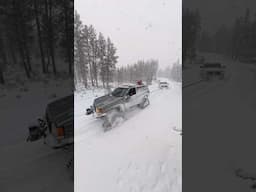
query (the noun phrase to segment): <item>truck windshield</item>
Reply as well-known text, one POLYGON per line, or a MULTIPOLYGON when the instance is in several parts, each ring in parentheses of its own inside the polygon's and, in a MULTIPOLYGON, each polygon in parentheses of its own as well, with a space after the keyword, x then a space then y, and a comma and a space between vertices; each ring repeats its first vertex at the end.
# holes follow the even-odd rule
POLYGON ((121 97, 125 96, 126 93, 128 89, 126 88, 116 88, 112 93, 113 96, 117 97, 121 97))

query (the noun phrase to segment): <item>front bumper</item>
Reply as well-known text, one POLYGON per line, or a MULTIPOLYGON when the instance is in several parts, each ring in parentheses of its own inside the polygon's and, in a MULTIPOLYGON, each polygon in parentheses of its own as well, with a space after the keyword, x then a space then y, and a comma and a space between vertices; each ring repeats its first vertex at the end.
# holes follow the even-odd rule
POLYGON ((97 118, 101 118, 106 116, 108 114, 104 113, 94 113, 96 114, 95 117, 97 118))

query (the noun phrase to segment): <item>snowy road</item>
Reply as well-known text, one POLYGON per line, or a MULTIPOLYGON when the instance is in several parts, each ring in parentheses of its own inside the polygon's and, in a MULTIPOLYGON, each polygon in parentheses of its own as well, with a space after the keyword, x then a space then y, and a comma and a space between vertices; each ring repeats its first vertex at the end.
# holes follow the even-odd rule
POLYGON ((127 120, 117 127, 107 132, 104 132, 100 121, 95 119, 91 116, 85 116, 85 109, 90 105, 93 98, 87 95, 77 94, 75 97, 75 133, 76 137, 75 154, 75 190, 78 192, 88 191, 93 192, 120 192, 168 192, 170 191, 181 192, 181 144, 182 138, 179 132, 174 130, 181 130, 181 84, 176 84, 171 82, 172 88, 168 90, 156 90, 156 87, 150 87, 154 90, 150 96, 151 105, 142 110, 137 109, 129 113, 127 120))
MULTIPOLYGON (((190 167, 194 169, 185 169, 187 173, 191 174, 191 178, 193 178, 193 173, 196 172, 196 180, 191 179, 194 186, 201 186, 197 191, 251 191, 250 186, 250 182, 241 180, 235 176, 235 170, 241 168, 248 172, 256 173, 256 160, 254 147, 256 146, 255 132, 256 116, 256 93, 255 89, 256 79, 256 67, 250 64, 239 63, 228 59, 223 59, 223 62, 228 66, 229 76, 225 81, 216 81, 204 82, 194 86, 183 89, 183 119, 185 130, 184 145, 189 145, 189 149, 194 148, 193 154, 186 152, 184 158, 188 157, 191 163, 190 167), (202 137, 198 136, 191 144, 191 139, 186 140, 186 134, 191 135, 202 135, 202 137), (211 177, 205 177, 205 175, 211 175, 211 177)), ((189 188, 188 183, 183 183, 189 188)))
POLYGON ((55 150, 43 144, 41 140, 32 144, 30 143, 20 143, 16 145, 9 145, 8 147, 0 148, 1 157, 0 160, 1 167, 0 168, 0 192, 12 192, 16 191, 23 192, 35 192, 33 191, 51 192, 62 191, 69 192, 73 190, 73 182, 66 168, 66 164, 70 157, 70 153, 67 151, 63 151, 63 149, 55 150))
POLYGON ((68 192, 73 190, 73 182, 67 169, 66 164, 72 154, 69 151, 61 149, 55 150, 48 146, 43 144, 42 140, 27 144, 26 139, 28 135, 28 125, 44 114, 46 105, 53 100, 64 96, 72 90, 67 83, 60 84, 63 82, 53 81, 46 85, 39 83, 32 83, 27 85, 28 91, 24 92, 19 89, 7 90, 0 93, 6 95, 0 98, 0 117, 1 122, 0 147, 0 192, 12 192, 16 191, 23 192, 33 192, 38 191, 45 192, 66 191, 68 192))

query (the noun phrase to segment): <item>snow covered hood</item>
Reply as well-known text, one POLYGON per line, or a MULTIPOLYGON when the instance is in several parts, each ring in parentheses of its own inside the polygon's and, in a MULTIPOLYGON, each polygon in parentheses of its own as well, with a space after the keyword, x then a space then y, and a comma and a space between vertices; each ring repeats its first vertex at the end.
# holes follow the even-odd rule
POLYGON ((94 107, 98 107, 103 108, 109 107, 118 103, 124 98, 120 97, 115 97, 109 94, 107 95, 105 95, 101 97, 95 99, 94 102, 94 107))

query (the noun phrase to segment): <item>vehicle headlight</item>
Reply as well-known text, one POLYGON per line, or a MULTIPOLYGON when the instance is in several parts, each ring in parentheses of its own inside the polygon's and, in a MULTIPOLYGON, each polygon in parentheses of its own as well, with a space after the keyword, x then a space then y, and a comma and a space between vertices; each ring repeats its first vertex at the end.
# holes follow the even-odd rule
POLYGON ((98 108, 97 106, 96 111, 96 113, 103 113, 103 109, 102 108, 98 108))

